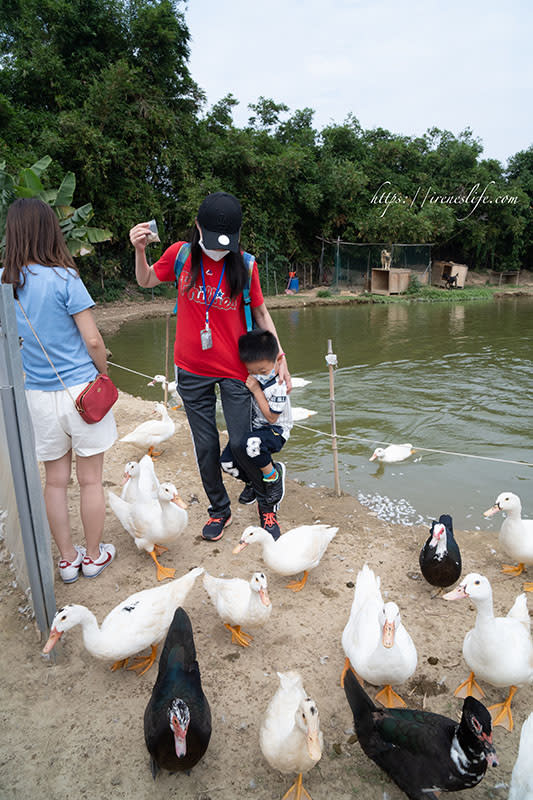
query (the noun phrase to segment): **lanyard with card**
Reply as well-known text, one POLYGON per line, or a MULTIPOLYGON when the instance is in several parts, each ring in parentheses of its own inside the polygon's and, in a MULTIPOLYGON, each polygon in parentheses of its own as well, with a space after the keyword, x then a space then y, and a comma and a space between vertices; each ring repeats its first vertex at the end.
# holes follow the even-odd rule
POLYGON ((203 259, 201 259, 201 272, 205 306, 206 306, 205 319, 205 327, 201 331, 201 344, 202 350, 206 350, 212 348, 212 333, 209 324, 209 310, 211 307, 219 292, 224 275, 225 269, 225 260, 218 284, 213 296, 208 304, 207 299, 205 279, 203 263, 203 259))

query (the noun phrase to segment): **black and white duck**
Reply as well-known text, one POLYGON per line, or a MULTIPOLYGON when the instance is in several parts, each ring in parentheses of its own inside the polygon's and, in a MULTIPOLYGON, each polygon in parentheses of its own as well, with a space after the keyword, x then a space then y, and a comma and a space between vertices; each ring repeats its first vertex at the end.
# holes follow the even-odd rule
POLYGON ((211 734, 211 714, 209 704, 202 688, 191 623, 187 613, 181 608, 177 608, 166 638, 159 664, 158 676, 144 715, 144 730, 146 746, 150 754, 150 765, 154 779, 161 768, 171 771, 188 771, 197 764, 206 752, 211 734))
POLYGON ((354 719, 354 724, 360 745, 367 756, 383 769, 411 800, 437 800, 439 791, 456 791, 476 786, 485 774, 488 765, 496 766, 498 762, 492 740, 491 717, 485 706, 473 697, 467 697, 464 701, 460 723, 441 715, 414 709, 378 709, 350 671, 345 675, 344 688, 354 719))
POLYGON ((454 537, 452 517, 447 514, 441 514, 438 522, 433 521, 430 530, 430 534, 420 553, 419 562, 422 574, 429 584, 441 588, 452 586, 460 577, 462 565, 459 547, 454 537))

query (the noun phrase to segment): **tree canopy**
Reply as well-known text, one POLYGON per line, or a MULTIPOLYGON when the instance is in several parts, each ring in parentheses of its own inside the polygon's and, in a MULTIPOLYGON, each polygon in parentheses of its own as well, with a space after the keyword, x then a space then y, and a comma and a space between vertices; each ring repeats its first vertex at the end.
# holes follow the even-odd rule
POLYGON ((482 144, 468 128, 459 135, 433 128, 420 137, 409 137, 380 128, 364 130, 354 115, 317 131, 311 108, 293 110, 271 98, 260 97, 249 108, 249 122, 243 127, 234 126, 233 112, 239 100, 230 93, 207 109, 204 95, 189 71, 189 36, 181 1, 155 0, 0 0, 0 159, 13 177, 46 155, 53 159, 44 180, 57 187, 68 173, 76 174, 78 200, 92 204, 98 225, 113 232, 112 242, 99 245, 95 271, 131 277, 133 260, 126 232, 136 222, 156 217, 165 244, 187 235, 200 202, 208 192, 224 189, 240 197, 245 214, 242 237, 245 247, 286 275, 288 263, 317 264, 321 238, 359 242, 433 242, 435 255, 469 263, 474 268, 512 269, 528 265, 532 254, 533 147, 512 157, 507 170, 497 161, 483 158, 482 144))

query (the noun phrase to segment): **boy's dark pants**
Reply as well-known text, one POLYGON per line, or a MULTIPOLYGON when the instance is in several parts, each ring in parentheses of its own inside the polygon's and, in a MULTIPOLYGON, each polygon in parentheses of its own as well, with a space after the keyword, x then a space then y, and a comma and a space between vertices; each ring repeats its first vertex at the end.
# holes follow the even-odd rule
POLYGON ((258 468, 265 467, 272 459, 272 454, 280 451, 285 442, 285 438, 270 427, 265 427, 248 431, 237 447, 229 442, 224 449, 220 458, 222 469, 242 481, 250 482, 248 474, 239 469, 238 461, 242 459, 243 454, 250 458, 258 468))
POLYGON ((219 434, 216 423, 216 404, 215 385, 219 385, 223 411, 229 436, 229 442, 235 461, 242 472, 253 485, 260 505, 266 503, 261 470, 242 446, 245 435, 250 432, 252 411, 251 394, 242 381, 235 379, 199 376, 177 367, 176 373, 177 389, 182 399, 192 435, 198 465, 204 489, 210 501, 209 512, 211 516, 216 517, 229 513, 230 501, 223 483, 220 465, 220 449, 219 434))

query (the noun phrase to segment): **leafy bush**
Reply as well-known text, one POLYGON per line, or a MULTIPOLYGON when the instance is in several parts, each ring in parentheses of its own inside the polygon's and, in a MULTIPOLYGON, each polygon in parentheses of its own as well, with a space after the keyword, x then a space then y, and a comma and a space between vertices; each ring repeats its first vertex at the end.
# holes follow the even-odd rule
POLYGON ((49 156, 45 156, 30 167, 22 169, 16 179, 7 172, 5 161, 0 162, 0 237, 3 236, 7 211, 11 203, 18 198, 39 197, 53 208, 57 216, 70 253, 75 257, 91 254, 94 250, 94 244, 110 240, 112 236, 111 231, 95 228, 88 225, 94 213, 90 203, 75 208, 71 205, 76 185, 75 173, 67 172, 58 189, 45 189, 40 178, 53 161, 49 156))
POLYGON ((115 277, 107 278, 104 285, 99 281, 87 278, 82 275, 85 284, 91 296, 95 301, 106 302, 112 302, 123 299, 127 285, 126 281, 120 278, 115 277))
POLYGON ((406 290, 406 294, 411 295, 416 294, 420 291, 421 287, 421 283, 416 275, 411 275, 410 277, 408 289, 406 290))
POLYGON ((328 298, 332 297, 332 292, 328 289, 321 289, 317 291, 316 296, 320 298, 328 298))

